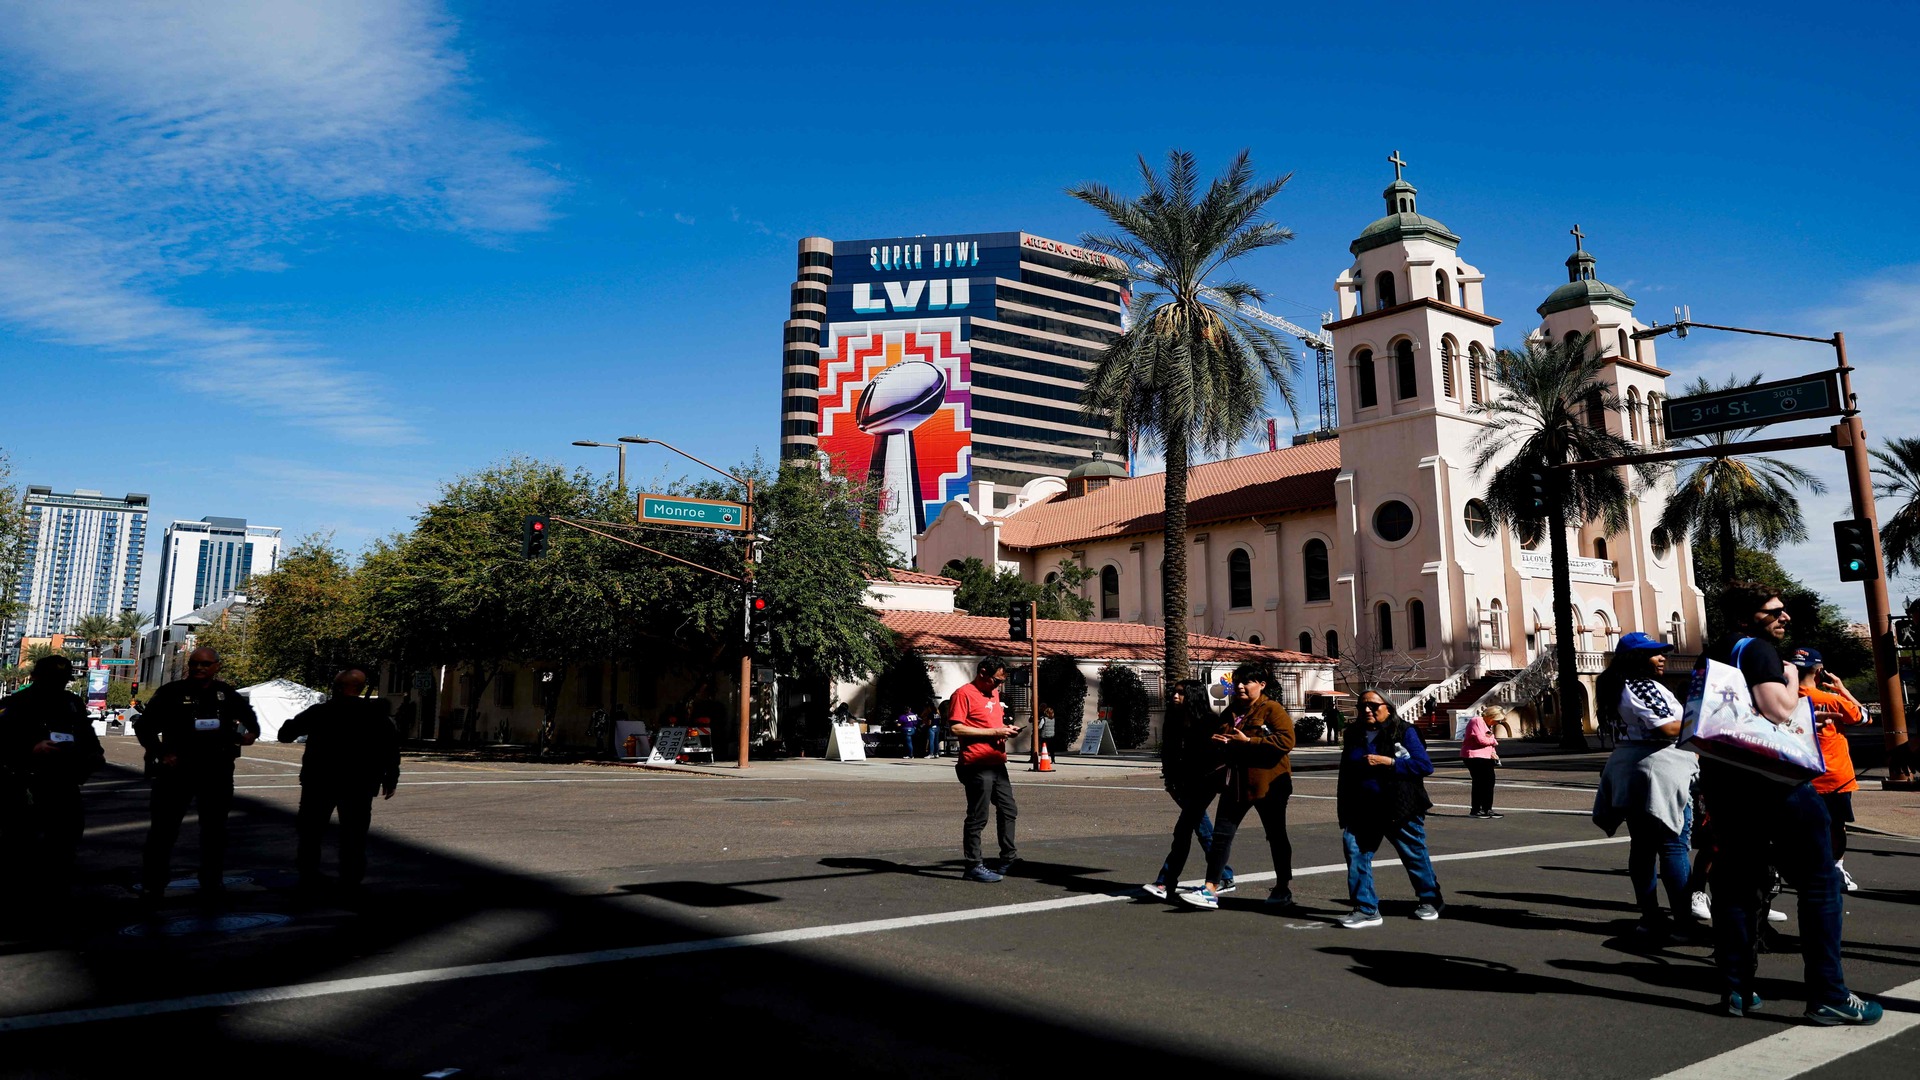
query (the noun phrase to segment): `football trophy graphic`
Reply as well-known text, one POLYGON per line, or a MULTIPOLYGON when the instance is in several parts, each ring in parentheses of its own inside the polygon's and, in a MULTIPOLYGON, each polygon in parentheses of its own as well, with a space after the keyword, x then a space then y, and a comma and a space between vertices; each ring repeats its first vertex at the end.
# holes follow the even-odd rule
POLYGON ((911 506, 911 536, 925 530, 925 506, 920 497, 920 483, 912 431, 938 411, 943 404, 948 383, 947 375, 933 363, 916 360, 900 362, 877 373, 862 391, 854 415, 856 427, 876 438, 869 464, 869 477, 883 492, 883 514, 890 518, 911 506))

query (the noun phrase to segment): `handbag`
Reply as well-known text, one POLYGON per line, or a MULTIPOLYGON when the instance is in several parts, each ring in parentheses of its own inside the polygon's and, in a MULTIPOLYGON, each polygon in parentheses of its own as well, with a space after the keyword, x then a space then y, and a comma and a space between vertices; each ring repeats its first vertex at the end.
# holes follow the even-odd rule
POLYGON ((1678 744, 1688 746, 1705 757, 1760 774, 1783 783, 1797 784, 1822 775, 1827 769, 1815 733, 1811 702, 1803 697, 1796 704, 1791 722, 1777 725, 1756 710, 1744 675, 1737 665, 1750 638, 1743 638, 1734 646, 1731 665, 1708 659, 1695 669, 1678 744))

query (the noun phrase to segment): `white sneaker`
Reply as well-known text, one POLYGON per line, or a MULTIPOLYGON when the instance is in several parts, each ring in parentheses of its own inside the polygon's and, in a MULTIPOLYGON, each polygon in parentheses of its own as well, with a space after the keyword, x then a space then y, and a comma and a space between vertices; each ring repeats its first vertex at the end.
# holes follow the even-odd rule
POLYGON ((1847 892, 1854 892, 1858 891, 1859 887, 1846 870, 1843 861, 1836 861, 1836 868, 1840 874, 1844 890, 1847 892))
POLYGON ((1691 911, 1694 917, 1702 922, 1711 922, 1710 900, 1707 892, 1694 892, 1691 897, 1691 911))
POLYGON ((1338 925, 1346 929, 1355 930, 1375 927, 1383 925, 1383 919, 1377 912, 1371 913, 1362 912, 1356 910, 1338 919, 1338 925))
POLYGON ((1213 890, 1203 885, 1195 888, 1182 890, 1178 895, 1179 899, 1186 904, 1207 910, 1217 910, 1219 906, 1217 895, 1213 890))
POLYGON ((1782 923, 1788 921, 1788 915, 1782 911, 1770 907, 1767 912, 1767 920, 1772 923, 1782 923))
POLYGON ((1168 898, 1168 891, 1165 885, 1156 882, 1141 886, 1142 891, 1154 898, 1164 900, 1168 898))

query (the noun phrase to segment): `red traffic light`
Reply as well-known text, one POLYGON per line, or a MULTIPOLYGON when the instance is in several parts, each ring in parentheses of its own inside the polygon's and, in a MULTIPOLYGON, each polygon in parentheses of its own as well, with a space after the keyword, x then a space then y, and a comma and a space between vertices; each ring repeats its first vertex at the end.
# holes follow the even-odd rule
POLYGON ((536 518, 531 524, 532 529, 537 532, 544 531, 545 522, 536 518))
POLYGON ((767 608, 767 601, 765 597, 756 596, 752 598, 752 609, 757 612, 764 612, 767 608))

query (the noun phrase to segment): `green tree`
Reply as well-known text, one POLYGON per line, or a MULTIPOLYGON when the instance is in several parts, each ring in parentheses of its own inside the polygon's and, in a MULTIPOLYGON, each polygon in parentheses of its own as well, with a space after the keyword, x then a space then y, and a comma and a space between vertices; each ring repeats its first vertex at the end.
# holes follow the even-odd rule
MULTIPOLYGON (((1618 412, 1623 405, 1603 377, 1604 363, 1592 346, 1591 334, 1557 343, 1531 338, 1522 350, 1500 349, 1491 374, 1496 390, 1477 411, 1487 424, 1473 442, 1475 475, 1488 475, 1485 500, 1493 517, 1510 525, 1526 541, 1544 536, 1550 545, 1555 621, 1554 639, 1563 745, 1584 747, 1585 694, 1578 677, 1572 617, 1568 530, 1598 519, 1610 533, 1625 529, 1632 492, 1623 469, 1559 470, 1554 465, 1629 455, 1639 449, 1633 442, 1608 432, 1601 421, 1606 412, 1618 412), (1535 497, 1535 476, 1544 478, 1544 501, 1535 497)), ((1658 471, 1644 462, 1631 467, 1645 485, 1651 483, 1658 471)))
POLYGON ((24 606, 17 599, 20 580, 24 567, 23 562, 29 520, 20 490, 13 482, 11 463, 4 450, 0 450, 0 638, 4 637, 13 620, 25 614, 24 606))
POLYGON ((1077 745, 1083 726, 1084 703, 1088 693, 1088 683, 1075 658, 1063 656, 1047 656, 1042 658, 1039 671, 1040 701, 1055 710, 1057 721, 1055 736, 1046 741, 1051 753, 1057 756, 1070 747, 1077 745))
POLYGON ((89 657, 98 656, 107 642, 115 639, 116 623, 114 617, 103 614, 94 613, 81 616, 67 632, 72 636, 81 640, 85 646, 89 657))
POLYGON ((941 573, 962 583, 954 596, 956 607, 975 616, 1005 617, 1013 603, 1038 603, 1038 618, 1065 621, 1084 621, 1092 615, 1093 602, 1080 593, 1081 586, 1094 575, 1092 570, 1064 557, 1041 583, 1029 582, 1012 568, 989 569, 977 556, 948 562, 941 573))
POLYGON ((1737 553, 1734 573, 1728 576, 1720 571, 1717 551, 1711 548, 1695 550, 1696 580, 1701 581, 1708 612, 1708 640, 1716 640, 1730 632, 1718 607, 1727 580, 1756 581, 1778 589, 1790 617, 1785 649, 1807 647, 1820 651, 1828 668, 1843 679, 1859 673, 1872 674, 1872 654, 1867 644, 1854 634, 1840 608, 1785 570, 1773 554, 1741 547, 1737 553))
POLYGON ((1875 494, 1878 498, 1894 500, 1898 505, 1889 516, 1884 517, 1880 532, 1887 573, 1891 575, 1902 568, 1920 566, 1920 438, 1902 437, 1886 440, 1884 448, 1871 451, 1876 464, 1873 469, 1875 494))
POLYGON ((150 627, 144 615, 131 609, 121 610, 114 618, 113 635, 115 641, 116 655, 124 657, 129 649, 146 631, 150 627))
POLYGON ((286 677, 317 688, 320 684, 309 682, 285 670, 269 673, 254 650, 250 618, 245 614, 230 606, 216 621, 196 631, 194 638, 196 647, 213 648, 222 659, 220 679, 237 687, 245 687, 277 677, 286 677))
POLYGON ((1267 411, 1267 388, 1276 388, 1292 411, 1297 362, 1279 334, 1251 316, 1247 306, 1265 298, 1253 285, 1237 280, 1209 281, 1242 256, 1288 242, 1293 233, 1261 217, 1289 177, 1256 184, 1253 167, 1245 151, 1203 193, 1192 154, 1172 151, 1163 176, 1140 159, 1143 194, 1128 199, 1097 183, 1071 187, 1068 193, 1098 210, 1117 231, 1083 236, 1082 245, 1121 259, 1120 267, 1088 267, 1085 276, 1127 285, 1132 291, 1131 324, 1101 353, 1087 379, 1082 406, 1090 421, 1163 451, 1166 458, 1163 589, 1165 678, 1183 678, 1188 669, 1187 476, 1194 453, 1224 453, 1239 443, 1267 411))
MULTIPOLYGON (((214 633, 216 639, 224 637, 237 653, 231 658, 223 651, 223 680, 237 683, 242 674, 256 680, 285 678, 315 689, 329 686, 336 671, 360 659, 361 611, 356 601, 354 569, 346 555, 332 544, 330 535, 314 534, 302 538, 282 554, 273 573, 252 577, 246 585, 249 609, 243 617, 223 613, 223 624, 235 617, 243 620, 246 628, 232 627, 214 633)), ((196 634, 196 641, 207 637, 204 631, 196 634)))
POLYGON ((1150 733, 1150 701, 1144 685, 1138 674, 1129 666, 1109 663, 1101 672, 1099 684, 1099 703, 1109 710, 1109 723, 1117 746, 1121 749, 1133 749, 1143 744, 1150 733))
POLYGON ((778 672, 812 678, 855 680, 880 669, 894 652, 893 637, 873 610, 864 605, 869 578, 892 566, 894 553, 875 530, 861 523, 877 521, 875 492, 864 484, 824 475, 808 464, 790 464, 781 469, 771 488, 762 488, 755 523, 767 537, 758 571, 758 589, 769 601, 773 661, 778 672))
MULTIPOLYGON (((1719 452, 1679 468, 1674 491, 1656 525, 1656 536, 1669 543, 1683 535, 1690 538, 1696 550, 1716 545, 1718 566, 1732 568, 1739 545, 1768 551, 1788 542, 1804 540, 1807 536, 1795 488, 1824 493, 1825 485, 1811 473, 1780 459, 1763 456, 1741 456, 1741 446, 1754 440, 1761 429, 1753 428, 1690 436, 1675 443, 1678 448, 1710 448, 1719 452)), ((1688 396, 1758 384, 1764 376, 1757 373, 1746 379, 1734 377, 1718 387, 1699 377, 1685 390, 1688 396)))

